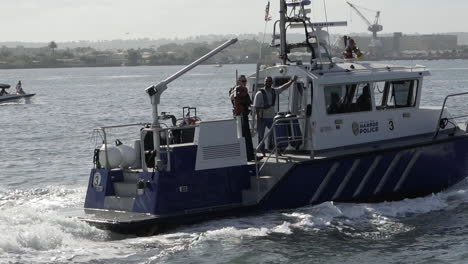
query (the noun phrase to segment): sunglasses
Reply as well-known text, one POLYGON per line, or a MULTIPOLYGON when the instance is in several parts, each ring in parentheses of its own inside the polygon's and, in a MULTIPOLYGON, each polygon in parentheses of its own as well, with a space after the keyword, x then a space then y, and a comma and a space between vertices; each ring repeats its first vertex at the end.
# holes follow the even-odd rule
POLYGON ((240 82, 245 83, 248 81, 246 80, 240 80, 240 82))

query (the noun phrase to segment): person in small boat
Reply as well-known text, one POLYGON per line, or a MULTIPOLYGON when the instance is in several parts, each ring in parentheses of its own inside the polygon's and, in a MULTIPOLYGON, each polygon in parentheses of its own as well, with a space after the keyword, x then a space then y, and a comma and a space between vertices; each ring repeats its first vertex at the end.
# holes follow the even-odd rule
POLYGON ((235 87, 230 90, 230 97, 233 104, 233 113, 236 118, 240 119, 242 127, 242 135, 245 139, 246 148, 247 156, 248 161, 253 161, 255 158, 253 148, 252 138, 249 125, 249 120, 248 116, 250 112, 250 106, 252 102, 246 87, 247 79, 245 75, 240 75, 240 77, 238 78, 236 87, 235 87))
POLYGON ((367 85, 363 87, 363 91, 361 95, 358 98, 356 102, 357 103, 358 111, 371 111, 372 109, 371 97, 370 92, 370 88, 368 84, 367 85))
MULTIPOLYGON (((290 81, 277 88, 273 88, 273 78, 269 76, 265 78, 265 88, 261 89, 255 94, 253 106, 255 110, 257 118, 257 129, 258 141, 259 143, 263 140, 265 131, 267 127, 271 129, 273 122, 273 120, 276 114, 275 107, 277 101, 277 97, 281 93, 287 89, 297 80, 297 76, 293 76, 290 81)), ((260 145, 260 150, 264 155, 266 151, 264 142, 260 145)), ((272 138, 267 139, 271 142, 272 138)))
POLYGON ((8 91, 7 93, 6 88, 1 88, 0 92, 0 96, 3 96, 8 94, 8 91))
POLYGON ((19 80, 16 86, 16 94, 25 94, 24 90, 23 90, 21 81, 19 80))

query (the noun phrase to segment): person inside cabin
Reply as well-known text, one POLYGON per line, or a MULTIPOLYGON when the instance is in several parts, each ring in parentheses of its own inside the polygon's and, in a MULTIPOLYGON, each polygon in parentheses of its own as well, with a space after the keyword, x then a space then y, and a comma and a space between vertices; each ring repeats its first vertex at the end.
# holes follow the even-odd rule
POLYGON ((24 90, 23 90, 21 81, 18 81, 17 85, 16 86, 16 94, 25 94, 24 90))
POLYGON ((331 100, 330 104, 327 109, 327 113, 330 114, 334 114, 342 112, 342 105, 340 96, 336 93, 335 92, 331 93, 331 100))
POLYGON ((249 124, 249 119, 250 107, 252 103, 251 99, 249 95, 247 87, 246 88, 247 79, 245 75, 240 75, 240 77, 238 78, 236 87, 232 88, 230 91, 230 98, 233 105, 233 112, 237 119, 240 120, 242 128, 242 135, 245 139, 246 148, 247 156, 248 161, 252 161, 255 159, 254 154, 252 139, 249 124))
POLYGON ((359 96, 356 102, 357 103, 358 111, 371 111, 372 109, 371 96, 370 92, 370 88, 368 84, 366 84, 363 88, 362 94, 359 96))
MULTIPOLYGON (((275 107, 277 101, 277 97, 281 93, 287 89, 297 80, 297 76, 293 76, 290 81, 277 88, 273 88, 273 78, 269 76, 265 78, 265 86, 263 89, 259 89, 257 93, 255 94, 253 107, 254 107, 257 117, 257 128, 258 142, 260 143, 263 139, 266 128, 272 129, 273 120, 276 114, 275 107)), ((260 150, 265 157, 266 148, 263 142, 260 147, 260 150)), ((268 139, 270 143, 272 139, 271 137, 268 139)))

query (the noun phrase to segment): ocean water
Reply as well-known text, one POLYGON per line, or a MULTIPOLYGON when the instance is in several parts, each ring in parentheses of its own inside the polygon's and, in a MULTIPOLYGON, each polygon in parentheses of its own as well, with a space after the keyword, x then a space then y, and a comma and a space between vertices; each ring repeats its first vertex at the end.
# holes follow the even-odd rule
MULTIPOLYGON (((1 82, 13 84, 22 79, 25 91, 37 94, 30 102, 0 103, 0 263, 378 263, 468 263, 468 179, 444 192, 426 197, 389 203, 371 204, 342 204, 326 203, 316 206, 243 217, 219 219, 181 227, 156 236, 146 237, 122 236, 97 229, 75 219, 67 217, 67 210, 82 208, 95 144, 93 129, 100 126, 151 121, 151 107, 145 88, 163 79, 181 67, 138 67, 0 70, 1 82)), ((201 66, 173 83, 163 96, 160 109, 181 117, 183 106, 197 106, 197 113, 205 120, 231 117, 231 104, 227 96, 228 90, 234 83, 236 69, 241 74, 254 72, 255 65, 226 65, 221 68, 201 66)), ((446 94, 468 91, 468 61, 442 61, 409 61, 392 63, 410 65, 422 64, 432 69, 432 76, 425 79, 422 105, 441 105, 446 94)), ((467 113, 466 98, 454 100, 448 104, 453 109, 467 113)), ((115 130, 112 137, 130 138, 130 132, 115 130)))

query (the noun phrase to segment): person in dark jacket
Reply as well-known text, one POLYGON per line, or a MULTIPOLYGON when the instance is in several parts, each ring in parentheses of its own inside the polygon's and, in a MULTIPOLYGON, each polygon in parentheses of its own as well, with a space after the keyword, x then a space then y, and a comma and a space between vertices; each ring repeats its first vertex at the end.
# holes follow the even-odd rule
POLYGON ((245 140, 247 156, 248 161, 252 161, 256 159, 255 158, 253 148, 252 138, 250 130, 249 119, 250 107, 252 103, 251 99, 249 95, 248 90, 246 86, 247 82, 247 79, 245 75, 241 75, 237 81, 237 86, 230 90, 230 97, 233 104, 233 112, 235 117, 241 120, 242 128, 242 135, 245 140))

